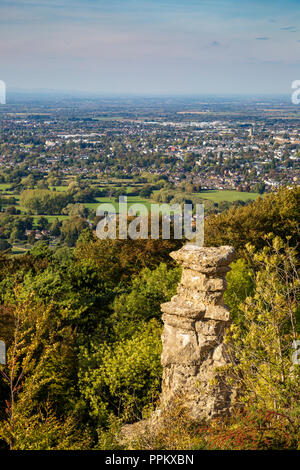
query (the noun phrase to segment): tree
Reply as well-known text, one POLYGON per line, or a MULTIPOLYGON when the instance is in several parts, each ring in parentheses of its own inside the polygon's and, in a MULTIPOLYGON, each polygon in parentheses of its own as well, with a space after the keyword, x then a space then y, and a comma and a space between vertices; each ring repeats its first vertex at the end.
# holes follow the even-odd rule
POLYGON ((5 251, 11 249, 11 244, 5 239, 0 239, 0 252, 3 251, 5 251))
POLYGON ((17 226, 15 226, 12 230, 10 235, 10 239, 9 239, 12 244, 16 242, 17 241, 22 239, 24 234, 23 230, 21 228, 17 226))
POLYGON ((15 206, 11 206, 7 207, 5 212, 12 215, 16 215, 17 214, 17 210, 15 206))
POLYGON ((161 326, 155 319, 147 323, 140 325, 134 335, 128 339, 111 344, 94 344, 91 352, 88 348, 82 349, 81 358, 80 386, 83 399, 90 403, 90 413, 97 424, 105 425, 112 411, 126 421, 135 421, 143 417, 143 410, 148 409, 156 403, 159 395, 162 369, 160 364, 161 346, 161 326))
POLYGON ((61 223, 58 219, 57 217, 53 222, 50 228, 50 231, 53 236, 58 237, 60 235, 60 231, 61 223))
POLYGON ((84 219, 80 217, 73 217, 72 219, 66 220, 63 221, 61 229, 61 241, 65 243, 69 246, 74 246, 76 243, 81 232, 85 229, 89 227, 88 222, 84 219))
POLYGON ((77 204, 69 204, 63 209, 63 213, 67 214, 71 217, 77 217, 86 218, 88 214, 88 209, 84 206, 86 205, 79 203, 75 203, 77 204))
POLYGON ((124 195, 124 190, 120 188, 121 189, 116 189, 114 190, 112 195, 117 203, 119 199, 119 198, 124 195))
POLYGON ((18 286, 14 291, 15 303, 10 306, 10 315, 13 326, 11 334, 6 338, 7 344, 7 365, 1 366, 0 373, 8 388, 8 395, 5 420, 0 422, 0 437, 6 441, 10 449, 21 449, 60 448, 60 440, 63 435, 71 440, 74 429, 69 418, 65 424, 58 419, 49 403, 49 399, 57 404, 56 408, 58 412, 64 402, 67 398, 65 392, 67 388, 71 386, 70 376, 74 366, 70 342, 73 336, 72 330, 62 325, 60 316, 55 315, 51 303, 47 307, 43 304, 35 302, 32 294, 24 298, 24 295, 20 295, 20 290, 18 286), (56 434, 60 430, 61 436, 56 434), (52 434, 55 428, 57 432, 52 434))
POLYGON ((265 191, 266 185, 264 183, 260 182, 258 183, 256 183, 253 188, 253 191, 259 193, 259 194, 263 194, 265 191))
POLYGON ((49 191, 47 190, 38 189, 34 190, 26 190, 21 193, 20 200, 20 205, 29 211, 36 214, 42 214, 46 215, 61 214, 62 210, 70 201, 71 197, 68 193, 49 191))
POLYGON ((37 221, 37 228, 42 231, 45 230, 47 230, 49 227, 49 223, 47 218, 42 216, 43 217, 40 217, 37 221))
POLYGON ((29 189, 33 189, 35 184, 35 182, 34 178, 32 174, 31 174, 26 177, 22 178, 21 183, 23 186, 29 189))
POLYGON ((292 345, 299 337, 299 319, 300 315, 299 302, 299 275, 296 268, 297 264, 295 249, 284 243, 279 237, 274 237, 271 245, 255 253, 254 248, 248 245, 248 251, 253 259, 253 263, 256 267, 255 285, 254 292, 248 297, 240 308, 244 315, 241 322, 233 324, 228 339, 231 343, 233 350, 233 365, 230 369, 230 376, 238 390, 239 402, 245 406, 254 406, 256 410, 268 410, 286 415, 293 425, 296 433, 299 428, 300 371, 299 366, 292 363, 292 345))
POLYGON ((149 198, 151 195, 153 191, 153 187, 151 186, 144 186, 139 192, 139 196, 142 198, 149 198))
POLYGON ((32 245, 35 243, 35 231, 31 231, 28 236, 27 239, 29 244, 32 245))
POLYGON ((88 243, 93 242, 95 241, 95 237, 91 228, 90 227, 86 227, 88 228, 83 229, 79 236, 77 243, 88 243))
POLYGON ((40 189, 50 190, 49 189, 49 187, 47 181, 44 179, 40 180, 39 180, 37 184, 37 188, 40 189))
POLYGON ((239 254, 243 255, 245 244, 250 243, 259 249, 266 245, 265 234, 272 233, 284 239, 288 236, 291 237, 290 242, 292 246, 296 246, 299 238, 300 214, 300 186, 292 189, 282 189, 276 193, 267 194, 264 198, 260 197, 252 203, 245 206, 238 207, 234 207, 227 211, 212 217, 208 217, 205 222, 205 242, 207 246, 232 245, 235 247, 239 254))
POLYGON ((242 258, 230 264, 231 271, 226 275, 227 289, 224 294, 224 302, 230 309, 230 313, 232 318, 235 323, 239 323, 243 321, 244 315, 241 308, 246 298, 253 293, 254 285, 254 279, 255 275, 246 260, 242 258))
POLYGON ((175 295, 181 272, 181 268, 168 269, 165 263, 161 263, 156 269, 152 270, 148 268, 143 269, 139 275, 133 278, 130 293, 123 294, 116 298, 113 306, 114 310, 114 314, 112 317, 116 337, 124 337, 132 334, 135 330, 137 324, 142 321, 148 321, 153 318, 160 320, 161 316, 161 312, 160 305, 164 302, 169 301, 173 295, 175 295))
POLYGON ((76 246, 75 253, 76 260, 85 261, 93 264, 95 270, 100 271, 103 279, 110 285, 117 285, 121 283, 127 284, 131 282, 131 275, 138 275, 141 270, 146 267, 152 269, 158 266, 161 262, 165 262, 169 266, 175 266, 169 255, 170 252, 180 248, 182 245, 182 240, 122 240, 118 239, 114 240, 103 240, 97 239, 95 242, 81 243, 76 246))

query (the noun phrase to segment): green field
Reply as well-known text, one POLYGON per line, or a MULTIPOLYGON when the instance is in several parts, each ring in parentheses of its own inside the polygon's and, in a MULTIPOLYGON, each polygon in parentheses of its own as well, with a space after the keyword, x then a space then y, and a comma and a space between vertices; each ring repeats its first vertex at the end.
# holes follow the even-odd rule
POLYGON ((12 248, 11 253, 14 255, 18 255, 26 253, 30 248, 28 247, 30 246, 24 247, 18 245, 14 245, 12 248))
POLYGON ((53 186, 49 188, 52 190, 55 188, 56 191, 61 191, 63 192, 67 191, 68 187, 69 186, 53 186))
MULTIPOLYGON (((152 205, 158 206, 156 205, 162 205, 153 200, 145 199, 143 199, 138 196, 129 196, 131 197, 127 197, 127 207, 129 208, 134 204, 141 204, 145 207, 145 211, 141 212, 143 214, 147 215, 147 211, 149 214, 152 205)), ((120 212, 119 211, 119 204, 120 203, 116 202, 114 198, 103 197, 100 197, 96 198, 98 202, 96 203, 89 203, 85 204, 85 207, 93 209, 96 211, 99 205, 102 204, 111 204, 115 209, 116 213, 120 212)), ((158 210, 154 207, 153 210, 155 212, 158 210)))
POLYGON ((204 190, 198 193, 193 193, 194 196, 198 196, 204 199, 208 199, 213 201, 217 203, 222 201, 226 201, 231 202, 239 200, 243 201, 250 200, 254 200, 260 195, 257 193, 253 193, 243 192, 232 190, 204 190))
MULTIPOLYGON (((254 200, 260 195, 257 193, 250 193, 231 190, 204 190, 197 193, 192 193, 193 196, 197 196, 202 199, 206 199, 218 203, 222 201, 233 202, 239 200, 243 201, 254 200)), ((84 204, 86 208, 94 210, 95 212, 100 204, 108 204, 112 205, 117 213, 119 212, 119 202, 114 199, 116 198, 102 197, 96 197, 97 202, 84 204)), ((128 208, 135 204, 142 204, 145 208, 144 214, 146 215, 152 204, 157 204, 157 202, 153 200, 140 198, 139 196, 129 196, 127 199, 128 208)), ((56 218, 61 221, 70 218, 66 215, 45 215, 45 216, 51 224, 56 218)), ((55 186, 56 191, 67 191, 67 185, 55 186)), ((4 183, 6 184, 0 184, 0 190, 7 191, 7 188, 11 185, 4 183)), ((132 187, 123 187, 124 195, 133 189, 132 187)), ((33 216, 35 226, 37 224, 37 220, 42 216, 40 215, 33 216)), ((21 209, 21 213, 25 213, 24 209, 17 204, 17 208, 21 209)), ((15 196, 18 202, 20 197, 19 195, 15 196)), ((118 189, 121 189, 120 185, 118 189)))
POLYGON ((33 217, 34 224, 36 225, 38 220, 40 217, 44 217, 48 219, 48 222, 52 224, 55 219, 57 219, 60 221, 70 218, 69 217, 68 215, 36 215, 31 217, 33 217))
POLYGON ((8 183, 0 183, 0 190, 2 191, 6 191, 11 185, 8 183))
MULTIPOLYGON (((96 211, 99 205, 102 204, 111 204, 115 209, 116 213, 118 213, 119 209, 119 204, 114 198, 104 197, 98 197, 95 199, 99 202, 93 203, 86 203, 84 207, 92 209, 96 211)), ((138 196, 131 196, 127 198, 127 200, 128 208, 134 204, 138 204, 136 203, 142 204, 149 210, 151 204, 149 200, 143 199, 142 199, 138 196)))

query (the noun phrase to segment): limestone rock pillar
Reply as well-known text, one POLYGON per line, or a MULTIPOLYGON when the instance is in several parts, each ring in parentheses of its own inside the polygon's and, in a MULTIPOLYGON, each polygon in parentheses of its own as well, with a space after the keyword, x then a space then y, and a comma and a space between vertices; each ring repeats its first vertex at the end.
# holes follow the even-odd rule
POLYGON ((224 335, 230 323, 230 313, 223 301, 223 294, 226 288, 225 274, 230 270, 228 265, 235 259, 234 248, 227 246, 216 248, 187 245, 170 255, 183 267, 182 277, 176 294, 169 302, 162 305, 164 328, 162 336, 163 350, 162 354, 163 378, 161 404, 161 410, 174 405, 178 400, 183 402, 189 411, 190 416, 195 419, 209 418, 221 415, 229 411, 231 395, 215 368, 229 363, 229 358, 226 352, 226 347, 223 343, 224 335))

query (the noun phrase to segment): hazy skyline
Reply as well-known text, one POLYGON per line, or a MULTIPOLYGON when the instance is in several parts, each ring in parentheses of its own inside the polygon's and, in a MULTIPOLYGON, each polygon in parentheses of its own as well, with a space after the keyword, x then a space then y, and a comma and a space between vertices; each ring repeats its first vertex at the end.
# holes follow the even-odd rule
POLYGON ((108 2, 101 0, 0 0, 0 79, 5 81, 8 88, 36 89, 41 88, 88 91, 100 93, 194 94, 213 93, 290 93, 292 81, 300 78, 300 2, 295 0, 278 1, 196 0, 112 0, 108 2))

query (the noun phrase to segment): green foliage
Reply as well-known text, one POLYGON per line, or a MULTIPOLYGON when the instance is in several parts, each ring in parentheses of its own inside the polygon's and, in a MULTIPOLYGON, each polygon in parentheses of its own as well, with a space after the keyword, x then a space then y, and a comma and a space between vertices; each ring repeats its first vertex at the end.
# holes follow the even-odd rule
POLYGON ((53 221, 53 222, 50 227, 50 231, 52 235, 58 237, 60 234, 60 230, 61 224, 57 218, 53 221))
POLYGON ((11 247, 11 246, 8 242, 8 241, 4 239, 0 239, 0 252, 3 251, 9 250, 11 247))
POLYGON ((162 371, 160 363, 161 347, 161 326, 155 319, 141 325, 131 338, 118 341, 112 344, 93 345, 91 353, 86 347, 81 349, 81 364, 80 379, 82 396, 90 403, 91 414, 98 424, 105 424, 111 411, 125 420, 130 421, 136 420, 142 417, 144 409, 155 403, 158 398, 162 371))
POLYGON ((49 227, 49 223, 47 218, 42 216, 37 220, 37 228, 42 231, 43 230, 47 230, 49 227))
POLYGON ((50 265, 36 276, 31 273, 25 273, 21 292, 25 295, 32 293, 38 301, 47 304, 51 301, 56 309, 62 307, 69 308, 64 318, 65 323, 77 328, 78 338, 82 338, 82 341, 87 341, 86 335, 93 333, 95 337, 98 333, 103 338, 108 330, 108 317, 111 312, 108 306, 113 298, 113 290, 105 284, 98 272, 94 269, 92 264, 87 262, 79 263, 75 265, 67 261, 67 263, 59 268, 50 265))
POLYGON ((88 222, 84 219, 80 217, 72 217, 71 219, 63 221, 61 229, 61 241, 69 246, 74 246, 80 235, 80 233, 88 227, 88 222))
POLYGON ((69 265, 73 260, 74 262, 73 254, 73 250, 71 247, 63 246, 56 249, 53 254, 53 258, 60 266, 69 265))
POLYGON ((78 427, 78 423, 70 417, 63 419, 59 419, 56 415, 51 406, 47 404, 34 413, 25 412, 20 407, 16 407, 13 426, 7 421, 0 423, 0 440, 3 440, 11 450, 79 450, 89 449, 92 441, 87 430, 82 432, 78 427))
POLYGON ((74 333, 70 327, 63 326, 62 322, 65 312, 55 313, 50 302, 47 307, 34 301, 32 295, 25 297, 20 293, 20 289, 16 288, 14 292, 14 303, 11 302, 9 310, 0 313, 10 317, 13 327, 13 334, 6 338, 7 350, 7 358, 6 365, 1 366, 0 374, 9 391, 7 400, 6 419, 0 423, 1 435, 9 444, 11 449, 19 448, 19 436, 22 431, 22 424, 26 419, 36 427, 41 403, 51 402, 56 404, 56 409, 59 413, 71 406, 75 363, 75 357, 73 349, 74 339, 74 333), (67 388, 69 393, 64 393, 67 388))
POLYGON ((240 308, 243 313, 243 321, 231 326, 231 333, 228 339, 231 343, 233 351, 233 364, 230 368, 232 381, 239 390, 238 402, 247 406, 253 406, 261 410, 269 410, 287 415, 297 430, 297 421, 299 427, 300 372, 299 365, 292 363, 292 343, 298 339, 299 335, 297 331, 297 316, 299 319, 299 276, 297 270, 297 261, 295 250, 284 244, 281 239, 275 237, 271 245, 256 253, 252 247, 248 245, 248 251, 256 268, 255 286, 252 294, 247 297, 244 303, 240 308))
POLYGON ((265 235, 269 233, 279 236, 283 239, 290 236, 290 245, 296 246, 299 236, 300 212, 300 187, 292 189, 282 189, 276 193, 268 194, 265 198, 260 197, 254 202, 250 204, 231 209, 216 216, 211 217, 206 220, 205 229, 205 240, 207 246, 233 245, 238 250, 239 254, 245 255, 245 244, 250 243, 257 248, 261 248, 266 245, 265 235))
POLYGON ((245 301, 246 297, 252 293, 254 287, 253 272, 247 263, 245 259, 241 258, 231 264, 231 271, 227 274, 226 278, 227 284, 227 289, 224 294, 224 302, 230 309, 231 318, 232 318, 234 322, 241 322, 243 317, 243 313, 241 309, 241 304, 245 301))
POLYGON ((26 190, 21 193, 20 200, 20 205, 26 209, 26 210, 36 214, 42 214, 46 215, 57 214, 61 214, 63 209, 70 201, 70 194, 62 192, 56 192, 47 190, 39 189, 34 190, 26 190))
POLYGON ((122 240, 118 239, 114 240, 102 240, 98 239, 93 242, 80 243, 76 246, 75 253, 75 258, 82 261, 87 260, 93 263, 95 269, 101 272, 102 278, 115 285, 131 283, 131 277, 138 275, 143 268, 153 269, 162 262, 167 263, 170 267, 176 264, 170 259, 169 252, 180 248, 182 245, 182 240, 130 240, 122 240))
POLYGON ((53 254, 53 253, 49 248, 47 243, 43 241, 40 241, 35 244, 35 245, 31 250, 30 252, 32 257, 36 258, 36 259, 40 258, 41 259, 51 259, 53 254))
POLYGON ((25 233, 26 229, 30 230, 32 227, 33 219, 30 217, 22 215, 13 215, 7 212, 3 213, 0 213, 0 238, 11 239, 12 241, 17 240, 21 240, 26 238, 25 233))
POLYGON ((253 191, 257 193, 262 194, 265 192, 266 186, 263 182, 258 182, 260 183, 256 183, 253 188, 253 191))
POLYGON ((90 227, 86 227, 88 228, 83 229, 80 234, 78 238, 78 243, 87 243, 94 242, 95 240, 95 238, 93 232, 90 227))
POLYGON ((62 212, 65 214, 69 215, 71 217, 77 217, 86 218, 88 213, 88 212, 84 204, 76 203, 78 204, 69 204, 64 208, 62 212))
POLYGON ((152 271, 146 267, 137 277, 133 278, 131 290, 128 294, 123 294, 116 298, 113 306, 114 312, 112 319, 117 337, 127 335, 134 331, 139 322, 143 320, 147 321, 153 318, 161 319, 161 314, 160 305, 164 302, 169 301, 172 296, 175 295, 181 272, 181 268, 176 268, 168 270, 166 264, 162 263, 157 268, 152 271))
MULTIPOLYGON (((115 448, 121 445, 116 436, 123 422, 131 423, 145 416, 155 407, 159 396, 161 375, 161 313, 160 306, 175 294, 181 271, 169 257, 169 252, 179 248, 183 242, 174 240, 98 240, 83 218, 76 216, 62 223, 57 220, 50 228, 54 236, 62 234, 63 246, 50 248, 45 242, 37 242, 27 255, 16 257, 0 252, 0 337, 8 346, 8 364, 1 367, 0 388, 0 445, 16 449, 32 449, 115 448)), ((235 366, 221 370, 227 382, 237 387, 237 406, 244 408, 230 420, 199 424, 189 422, 182 408, 171 410, 160 430, 147 433, 134 442, 142 448, 175 449, 225 448, 244 449, 293 448, 297 446, 299 407, 299 366, 291 364, 292 341, 299 338, 299 282, 296 251, 279 238, 265 237, 270 232, 290 235, 290 245, 294 246, 299 215, 298 202, 299 195, 296 189, 272 194, 251 206, 244 206, 207 219, 207 240, 213 244, 234 244, 243 257, 234 262, 227 276, 228 288, 225 294, 225 303, 230 307, 233 323, 229 338, 235 366), (256 247, 243 247, 248 237, 256 247)), ((32 222, 31 218, 5 213, 0 216, 0 238, 4 240, 11 235, 21 237, 32 222)), ((68 198, 86 191, 81 181, 69 187, 68 198)), ((175 191, 165 185, 161 193, 166 192, 187 197, 187 193, 175 191)), ((80 212, 83 206, 76 204, 68 208, 80 212)), ((46 227, 45 217, 39 220, 40 227, 46 227)))

